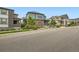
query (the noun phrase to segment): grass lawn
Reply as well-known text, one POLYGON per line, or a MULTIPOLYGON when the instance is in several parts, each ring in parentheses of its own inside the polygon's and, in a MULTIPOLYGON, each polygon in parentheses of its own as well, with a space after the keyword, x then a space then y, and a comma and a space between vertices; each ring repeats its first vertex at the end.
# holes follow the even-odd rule
POLYGON ((4 34, 11 33, 21 32, 30 31, 29 29, 23 29, 19 30, 14 30, 4 31, 0 31, 0 34, 4 34))
MULTIPOLYGON (((18 32, 23 32, 35 30, 39 30, 37 29, 23 29, 23 28, 19 30, 13 30, 15 29, 10 30, 12 29, 4 31, 0 31, 1 36, 3 34, 15 33, 18 32)), ((45 28, 38 28, 41 29, 48 29, 48 27, 43 27, 45 28)))

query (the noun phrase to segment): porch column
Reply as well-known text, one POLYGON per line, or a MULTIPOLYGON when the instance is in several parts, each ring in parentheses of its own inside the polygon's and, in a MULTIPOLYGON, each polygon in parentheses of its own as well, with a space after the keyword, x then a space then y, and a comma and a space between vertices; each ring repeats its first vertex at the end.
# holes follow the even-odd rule
POLYGON ((64 20, 64 26, 68 25, 67 24, 67 22, 65 18, 64 20))

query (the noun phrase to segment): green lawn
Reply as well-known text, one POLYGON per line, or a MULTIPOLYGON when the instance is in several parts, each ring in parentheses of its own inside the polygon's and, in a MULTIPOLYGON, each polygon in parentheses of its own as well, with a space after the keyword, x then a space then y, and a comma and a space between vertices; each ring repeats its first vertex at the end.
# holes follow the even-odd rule
POLYGON ((29 29, 23 29, 19 30, 14 30, 4 31, 0 31, 0 34, 4 34, 11 33, 21 32, 30 31, 29 29))
MULTIPOLYGON (((4 30, 0 31, 0 34, 4 34, 13 33, 20 32, 24 32, 29 31, 36 30, 38 29, 24 29, 22 28, 18 30, 13 29, 5 30, 7 31, 4 30)), ((46 29, 48 28, 46 27, 42 27, 46 29)), ((39 27, 39 29, 40 29, 40 28, 39 27)))

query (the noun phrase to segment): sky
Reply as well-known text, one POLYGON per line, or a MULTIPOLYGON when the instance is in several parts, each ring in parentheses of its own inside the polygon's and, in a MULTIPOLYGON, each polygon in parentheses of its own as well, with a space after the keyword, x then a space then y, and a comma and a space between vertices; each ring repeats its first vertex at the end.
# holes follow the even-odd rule
POLYGON ((47 18, 50 18, 52 16, 59 16, 65 14, 67 14, 68 15, 70 19, 75 18, 79 18, 79 7, 7 7, 16 11, 14 12, 20 15, 18 16, 21 18, 25 16, 27 12, 32 11, 33 11, 45 14, 47 18))

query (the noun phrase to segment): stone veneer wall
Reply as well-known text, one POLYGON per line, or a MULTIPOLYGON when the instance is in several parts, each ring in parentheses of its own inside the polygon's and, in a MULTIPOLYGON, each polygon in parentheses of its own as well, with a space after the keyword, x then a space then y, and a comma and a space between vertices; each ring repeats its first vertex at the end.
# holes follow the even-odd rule
POLYGON ((37 20, 36 23, 37 26, 43 27, 44 25, 44 20, 37 20))

